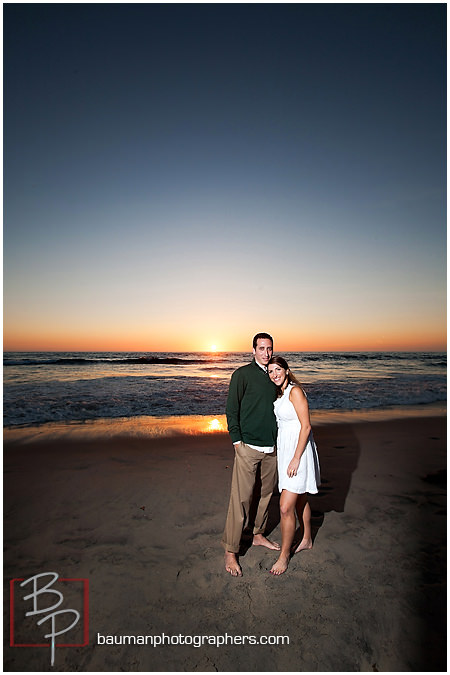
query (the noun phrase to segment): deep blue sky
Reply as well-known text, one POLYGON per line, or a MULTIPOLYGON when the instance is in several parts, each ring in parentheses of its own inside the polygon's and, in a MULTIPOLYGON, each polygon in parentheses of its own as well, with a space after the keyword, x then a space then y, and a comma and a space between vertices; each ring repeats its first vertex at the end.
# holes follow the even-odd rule
POLYGON ((5 331, 7 348, 206 349, 211 342, 225 349, 245 349, 253 332, 270 329, 279 338, 279 349, 443 347, 445 330, 446 6, 442 4, 287 4, 156 5, 8 4, 4 5, 4 173, 5 331))

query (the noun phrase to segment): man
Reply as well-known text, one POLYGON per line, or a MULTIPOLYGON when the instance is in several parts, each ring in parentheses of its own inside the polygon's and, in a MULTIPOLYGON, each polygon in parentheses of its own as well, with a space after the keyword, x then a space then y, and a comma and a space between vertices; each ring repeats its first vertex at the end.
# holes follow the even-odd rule
POLYGON ((242 572, 237 556, 243 531, 248 523, 249 509, 253 494, 258 466, 261 470, 261 495, 258 506, 253 531, 253 545, 262 545, 279 551, 279 544, 271 542, 264 536, 268 515, 268 507, 277 479, 277 462, 275 448, 277 428, 272 402, 276 399, 276 388, 267 375, 267 365, 273 353, 273 339, 268 333, 258 333, 253 340, 253 352, 254 358, 251 363, 236 370, 231 378, 226 408, 228 428, 235 450, 235 455, 229 508, 222 543, 225 549, 225 569, 233 576, 242 576, 242 572))

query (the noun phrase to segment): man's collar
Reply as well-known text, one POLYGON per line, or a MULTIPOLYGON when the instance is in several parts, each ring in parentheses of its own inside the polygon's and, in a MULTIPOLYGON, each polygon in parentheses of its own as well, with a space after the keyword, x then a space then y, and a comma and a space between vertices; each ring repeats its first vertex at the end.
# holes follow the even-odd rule
POLYGON ((262 365, 257 361, 255 357, 254 357, 253 361, 258 367, 266 373, 267 373, 267 367, 262 365))

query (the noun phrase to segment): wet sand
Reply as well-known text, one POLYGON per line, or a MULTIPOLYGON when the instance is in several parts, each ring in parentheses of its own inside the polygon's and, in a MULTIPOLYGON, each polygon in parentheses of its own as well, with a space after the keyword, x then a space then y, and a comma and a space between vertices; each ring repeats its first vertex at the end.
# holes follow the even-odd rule
MULTIPOLYGON (((50 671, 50 647, 9 647, 9 580, 54 570, 63 578, 89 580, 89 646, 56 648, 54 671, 91 671, 446 671, 446 514, 446 418, 426 418, 320 426, 315 429, 323 482, 319 495, 312 498, 314 547, 293 557, 287 573, 277 578, 268 573, 277 555, 261 547, 244 547, 242 579, 225 574, 220 542, 229 496, 233 450, 227 434, 141 438, 10 440, 4 446, 5 626, 4 666, 6 671, 50 671), (230 636, 224 645, 97 644, 97 636, 230 636), (229 644, 238 636, 289 636, 289 644, 229 644)), ((35 640, 37 627, 24 617, 24 604, 15 584, 14 641, 35 640)), ((270 515, 271 538, 280 541, 278 497, 274 494, 270 515)), ((67 593, 79 593, 72 584, 66 583, 67 593)), ((42 635, 49 623, 38 628, 42 635)))

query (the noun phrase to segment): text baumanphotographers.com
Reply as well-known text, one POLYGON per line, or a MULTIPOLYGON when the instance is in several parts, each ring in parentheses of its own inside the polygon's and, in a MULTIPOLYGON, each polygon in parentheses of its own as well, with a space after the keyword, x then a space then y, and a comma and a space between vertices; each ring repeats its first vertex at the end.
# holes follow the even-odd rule
POLYGON ((190 645, 198 648, 207 645, 211 645, 219 647, 225 645, 243 645, 247 644, 252 645, 289 645, 289 636, 277 636, 231 635, 227 634, 221 635, 167 635, 163 633, 159 635, 103 635, 97 632, 97 645, 111 645, 124 644, 149 645, 156 647, 163 645, 190 645))

